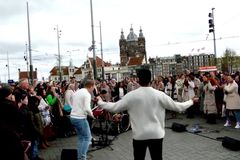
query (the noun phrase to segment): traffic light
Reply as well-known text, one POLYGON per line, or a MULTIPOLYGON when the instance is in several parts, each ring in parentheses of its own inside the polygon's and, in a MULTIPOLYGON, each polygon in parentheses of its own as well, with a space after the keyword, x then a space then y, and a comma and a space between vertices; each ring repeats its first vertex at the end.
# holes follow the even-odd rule
POLYGON ((208 17, 209 15, 209 33, 214 32, 214 23, 213 14, 211 13, 209 13, 208 17))

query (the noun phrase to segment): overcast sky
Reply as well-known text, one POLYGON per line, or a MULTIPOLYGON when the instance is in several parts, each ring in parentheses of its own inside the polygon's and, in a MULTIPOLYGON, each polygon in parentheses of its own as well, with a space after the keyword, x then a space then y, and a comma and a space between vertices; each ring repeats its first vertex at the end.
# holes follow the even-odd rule
MULTIPOLYGON (((99 23, 101 20, 102 28, 102 39, 104 54, 104 61, 109 61, 115 63, 120 61, 119 50, 118 44, 122 28, 126 38, 129 33, 132 24, 134 31, 138 36, 140 27, 141 27, 146 40, 146 49, 148 58, 153 57, 172 56, 176 54, 186 55, 204 53, 213 53, 213 35, 208 33, 208 13, 212 11, 211 9, 215 8, 214 12, 216 31, 217 56, 220 57, 226 48, 230 48, 236 51, 239 56, 240 50, 240 12, 239 8, 240 4, 240 0, 140 0, 92 0, 93 4, 94 30, 97 51, 95 55, 100 56, 100 34, 99 23)), ((63 65, 68 65, 71 58, 73 59, 73 65, 79 67, 86 59, 87 55, 91 57, 92 53, 87 51, 92 42, 90 4, 90 0, 29 0, 30 27, 31 39, 33 68, 37 68, 39 81, 43 76, 46 79, 53 66, 57 65, 57 33, 54 29, 57 24, 61 32, 60 47, 63 65)), ((24 57, 26 48, 25 44, 28 42, 27 17, 26 0, 0 0, 0 81, 4 82, 8 80, 7 57, 7 52, 9 56, 10 79, 18 80, 18 68, 25 71, 27 67, 24 57)))

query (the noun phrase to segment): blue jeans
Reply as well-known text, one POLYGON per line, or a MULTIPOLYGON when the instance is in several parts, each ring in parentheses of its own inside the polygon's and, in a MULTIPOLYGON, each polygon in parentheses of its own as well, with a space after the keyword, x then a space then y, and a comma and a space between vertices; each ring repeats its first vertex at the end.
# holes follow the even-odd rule
POLYGON ((240 110, 235 110, 234 112, 236 119, 236 121, 240 123, 240 110))
POLYGON ((32 140, 31 143, 30 155, 30 159, 33 160, 37 158, 38 156, 38 143, 39 145, 38 140, 32 140))
POLYGON ((88 119, 82 119, 70 118, 71 122, 73 125, 75 127, 78 138, 78 159, 82 160, 86 160, 87 156, 87 152, 92 138, 90 129, 89 124, 87 120, 88 119))
POLYGON ((232 111, 235 117, 237 122, 240 122, 240 110, 239 109, 237 110, 228 110, 227 108, 226 113, 226 117, 229 122, 230 120, 229 112, 232 111))

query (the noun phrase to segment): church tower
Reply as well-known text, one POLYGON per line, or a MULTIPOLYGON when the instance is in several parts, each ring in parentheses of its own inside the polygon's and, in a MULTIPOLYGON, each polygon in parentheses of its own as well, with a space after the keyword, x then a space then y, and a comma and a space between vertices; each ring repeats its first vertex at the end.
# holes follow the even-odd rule
POLYGON ((120 52, 120 62, 121 66, 125 66, 128 60, 127 53, 127 42, 124 36, 124 33, 122 29, 120 38, 119 42, 120 52))
POLYGON ((145 62, 147 63, 146 51, 145 46, 145 38, 143 35, 142 30, 140 27, 139 38, 134 32, 132 27, 131 25, 130 32, 127 37, 127 39, 125 39, 124 34, 122 29, 120 38, 119 42, 120 52, 120 61, 121 66, 126 66, 130 58, 135 57, 141 57, 145 58, 145 62))
POLYGON ((146 49, 145 41, 145 37, 143 35, 141 27, 140 26, 138 41, 138 48, 139 50, 138 51, 140 55, 144 56, 145 60, 145 63, 147 63, 147 56, 146 51, 145 47, 146 49))

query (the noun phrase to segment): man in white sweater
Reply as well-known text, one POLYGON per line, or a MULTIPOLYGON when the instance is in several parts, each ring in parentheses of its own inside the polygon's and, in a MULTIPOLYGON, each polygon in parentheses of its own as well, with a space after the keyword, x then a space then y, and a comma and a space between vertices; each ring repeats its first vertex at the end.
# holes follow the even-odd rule
POLYGON ((93 117, 93 114, 91 108, 91 95, 90 93, 94 90, 94 86, 95 84, 93 80, 87 80, 85 83, 84 88, 78 90, 73 94, 72 99, 72 109, 70 114, 70 118, 71 122, 75 128, 77 133, 78 139, 78 159, 81 160, 86 160, 87 156, 87 152, 92 138, 89 124, 87 120, 87 116, 89 115, 89 116, 93 117))
POLYGON ((133 137, 133 148, 134 160, 144 160, 146 152, 147 146, 149 149, 152 160, 162 160, 162 144, 165 133, 164 126, 165 128, 165 110, 183 111, 192 105, 196 99, 194 98, 188 101, 181 103, 173 101, 171 97, 168 96, 164 93, 155 89, 150 86, 151 76, 151 72, 147 69, 142 69, 138 71, 138 75, 140 87, 137 89, 128 93, 119 101, 115 103, 107 102, 103 102, 99 96, 98 99, 98 105, 103 108, 112 112, 117 112, 127 110, 130 116, 130 121, 132 129, 133 137))

